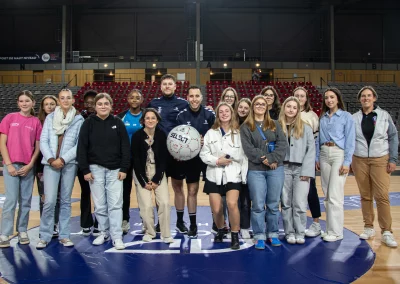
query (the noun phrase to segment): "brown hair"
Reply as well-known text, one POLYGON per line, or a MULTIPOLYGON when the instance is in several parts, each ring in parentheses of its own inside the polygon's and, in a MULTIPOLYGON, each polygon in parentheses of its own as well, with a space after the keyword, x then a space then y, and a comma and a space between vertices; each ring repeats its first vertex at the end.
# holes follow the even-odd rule
POLYGON ((228 88, 224 89, 223 93, 222 93, 220 102, 225 102, 224 98, 225 98, 227 91, 231 91, 233 92, 235 97, 234 102, 232 106, 233 109, 236 110, 237 110, 239 99, 237 92, 234 88, 230 87, 226 87, 228 88))
POLYGON ((47 115, 45 111, 44 110, 44 101, 47 99, 51 99, 55 101, 56 106, 58 106, 58 102, 57 98, 53 95, 47 95, 43 97, 40 104, 38 115, 38 117, 41 123, 43 124, 45 119, 47 115))
POLYGON ((346 110, 344 105, 341 93, 339 89, 332 87, 328 87, 324 92, 324 97, 323 99, 324 101, 322 105, 322 110, 320 116, 321 118, 329 109, 325 102, 325 94, 329 91, 333 92, 337 96, 338 104, 338 108, 344 111, 346 110))
POLYGON ((164 80, 168 79, 172 79, 174 82, 175 83, 176 83, 176 79, 175 76, 174 76, 171 74, 166 74, 162 76, 160 80, 161 84, 164 80))
POLYGON ((265 95, 265 94, 267 90, 271 90, 273 92, 274 96, 274 101, 271 109, 274 110, 279 114, 281 107, 279 96, 276 90, 273 86, 267 85, 269 86, 264 87, 260 92, 260 95, 265 95))
POLYGON ((293 96, 295 96, 295 92, 299 90, 301 90, 305 92, 306 96, 306 101, 304 107, 304 111, 307 112, 311 111, 312 109, 310 103, 310 99, 307 89, 303 88, 305 87, 298 86, 300 87, 295 88, 292 93, 293 96))
POLYGON ((305 124, 301 118, 300 104, 299 100, 296 97, 292 96, 286 99, 283 104, 282 107, 281 111, 279 115, 279 123, 281 124, 283 132, 285 133, 286 137, 287 137, 291 135, 291 131, 293 130, 293 134, 296 139, 303 137, 304 131, 304 124, 305 124), (298 109, 297 108, 297 113, 294 119, 294 121, 289 127, 289 132, 287 129, 286 124, 285 105, 292 101, 296 102, 298 109))
POLYGON ((98 101, 101 99, 105 98, 109 101, 111 106, 113 106, 113 101, 110 95, 106 93, 99 93, 99 95, 98 93, 94 99, 95 106, 97 104, 97 100, 98 101))
POLYGON ((144 123, 145 117, 148 112, 152 112, 154 113, 156 117, 158 122, 160 122, 162 119, 160 115, 156 109, 152 108, 145 108, 142 113, 142 115, 140 119, 140 122, 143 127, 144 127, 144 123))
MULTIPOLYGON (((267 102, 264 96, 260 94, 260 95, 255 96, 252 101, 251 104, 250 112, 244 123, 248 126, 251 131, 254 131, 256 127, 255 122, 254 105, 257 100, 261 99, 265 102, 267 107, 267 102)), ((265 131, 268 129, 272 130, 270 131, 275 131, 276 127, 274 121, 270 118, 268 109, 266 106, 266 111, 264 115, 263 128, 261 128, 265 131)))
MULTIPOLYGON (((34 101, 35 103, 35 100, 34 96, 31 91, 27 90, 24 90, 20 92, 17 96, 17 104, 18 102, 20 97, 24 95, 31 99, 33 103, 34 101)), ((30 113, 33 117, 35 114, 33 107, 32 107, 30 111, 30 113)))

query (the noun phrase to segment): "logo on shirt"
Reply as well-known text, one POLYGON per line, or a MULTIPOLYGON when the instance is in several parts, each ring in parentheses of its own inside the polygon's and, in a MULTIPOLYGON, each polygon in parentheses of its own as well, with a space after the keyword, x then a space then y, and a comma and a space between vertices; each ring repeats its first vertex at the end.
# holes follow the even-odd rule
POLYGON ((162 107, 158 107, 158 112, 160 115, 162 111, 162 107))
POLYGON ((208 123, 206 119, 205 122, 202 124, 207 124, 208 126, 208 123))
POLYGON ((10 126, 19 126, 19 123, 11 123, 10 126))
POLYGON ((189 121, 187 121, 187 125, 191 126, 191 122, 189 121))
POLYGON ((34 130, 34 128, 30 126, 26 126, 24 127, 32 131, 34 130))
POLYGON ((174 109, 175 111, 179 111, 178 107, 175 107, 174 109))
POLYGON ((118 127, 115 125, 110 128, 115 129, 118 127))

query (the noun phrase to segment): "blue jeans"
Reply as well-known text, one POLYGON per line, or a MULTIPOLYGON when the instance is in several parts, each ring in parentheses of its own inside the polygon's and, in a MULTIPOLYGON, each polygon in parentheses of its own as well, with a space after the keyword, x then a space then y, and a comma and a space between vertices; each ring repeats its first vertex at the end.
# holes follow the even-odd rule
POLYGON ((266 231, 269 238, 278 237, 279 233, 278 223, 279 217, 279 203, 284 181, 284 167, 280 166, 276 170, 260 171, 248 171, 247 181, 250 194, 250 198, 252 202, 251 215, 251 222, 255 240, 266 240, 266 231), (267 224, 266 226, 265 220, 267 220, 267 224))
POLYGON ((69 238, 70 236, 71 197, 72 191, 73 188, 77 171, 77 164, 67 164, 60 170, 55 169, 49 165, 45 165, 44 170, 44 187, 45 199, 40 225, 40 238, 46 242, 50 242, 53 234, 55 208, 57 200, 58 190, 60 195, 59 231, 59 239, 69 238))
MULTIPOLYGON (((19 176, 12 176, 9 174, 6 166, 3 167, 3 172, 5 188, 5 193, 6 197, 2 213, 1 234, 4 235, 9 236, 13 234, 14 219, 16 206, 18 200, 19 206, 16 226, 17 232, 26 232, 29 219, 29 214, 31 207, 31 201, 34 179, 34 171, 32 168, 25 177, 19 176)), ((23 165, 14 163, 13 165, 17 171, 25 165, 23 165)))
POLYGON ((120 169, 110 170, 99 165, 90 165, 90 170, 94 179, 93 181, 89 183, 93 199, 95 210, 95 215, 99 225, 99 230, 108 234, 109 230, 112 239, 122 239, 122 214, 123 192, 123 181, 118 179, 118 174, 120 169))

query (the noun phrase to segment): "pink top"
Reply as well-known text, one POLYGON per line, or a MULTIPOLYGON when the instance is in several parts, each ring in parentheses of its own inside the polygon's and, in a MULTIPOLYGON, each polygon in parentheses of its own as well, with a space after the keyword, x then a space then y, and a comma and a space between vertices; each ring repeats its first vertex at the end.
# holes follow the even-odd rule
POLYGON ((35 142, 40 140, 40 136, 42 131, 42 126, 38 118, 33 116, 27 117, 23 116, 18 112, 7 114, 3 119, 0 124, 0 132, 8 136, 7 141, 7 147, 10 158, 12 163, 16 162, 20 162, 26 164, 30 163, 33 154, 35 149, 35 142))

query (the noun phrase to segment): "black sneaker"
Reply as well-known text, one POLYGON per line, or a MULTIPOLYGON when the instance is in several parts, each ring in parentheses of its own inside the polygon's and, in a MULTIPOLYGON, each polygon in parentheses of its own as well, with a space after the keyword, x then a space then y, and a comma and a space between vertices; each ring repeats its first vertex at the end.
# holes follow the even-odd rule
POLYGON ((219 229, 217 233, 214 238, 214 242, 217 243, 223 242, 223 239, 225 235, 223 229, 219 229))
POLYGON ((183 234, 187 234, 188 233, 188 229, 185 224, 185 222, 177 222, 176 225, 176 230, 181 233, 183 234))
POLYGON ((217 234, 218 230, 217 226, 216 226, 215 222, 213 222, 211 232, 215 234, 217 234))
POLYGON ((93 230, 92 234, 95 238, 96 237, 100 236, 101 233, 99 229, 94 227, 93 230))
POLYGON ((188 232, 188 237, 191 238, 197 238, 197 232, 198 230, 197 225, 190 225, 190 228, 188 232))
POLYGON ((54 227, 52 238, 57 238, 59 235, 58 227, 56 224, 54 227))
POLYGON ((160 228, 160 224, 158 222, 157 225, 156 224, 155 229, 156 233, 160 233, 161 232, 160 228))
POLYGON ((82 228, 82 235, 85 236, 90 236, 91 232, 91 228, 82 228))
POLYGON ((230 248, 234 250, 238 250, 240 248, 239 237, 238 232, 231 232, 231 246, 230 248))

